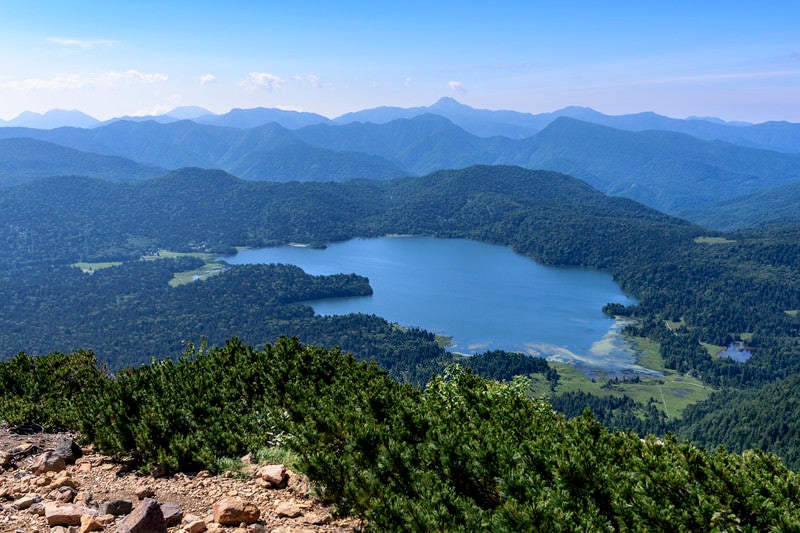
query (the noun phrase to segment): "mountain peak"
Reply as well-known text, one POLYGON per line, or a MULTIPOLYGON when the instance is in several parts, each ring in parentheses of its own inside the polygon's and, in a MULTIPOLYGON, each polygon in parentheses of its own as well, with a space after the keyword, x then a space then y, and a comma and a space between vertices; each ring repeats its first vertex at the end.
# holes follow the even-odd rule
POLYGON ((6 126, 13 127, 23 127, 41 129, 53 129, 66 126, 82 128, 91 128, 101 123, 96 119, 78 110, 74 110, 52 109, 43 114, 30 111, 25 111, 13 119, 5 123, 6 126))
POLYGON ((457 100, 451 97, 442 97, 436 102, 430 106, 430 109, 439 109, 448 108, 452 109, 455 108, 460 109, 467 108, 471 109, 470 107, 457 101, 457 100))
POLYGON ((179 106, 168 112, 164 115, 181 120, 190 120, 207 115, 211 115, 215 114, 208 110, 198 106, 179 106))

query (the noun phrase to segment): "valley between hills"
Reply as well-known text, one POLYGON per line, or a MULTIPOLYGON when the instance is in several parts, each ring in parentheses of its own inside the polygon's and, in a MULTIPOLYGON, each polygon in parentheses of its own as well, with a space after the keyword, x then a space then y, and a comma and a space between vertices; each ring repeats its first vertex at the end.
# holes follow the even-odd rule
POLYGON ((263 108, 179 120, 169 115, 80 127, 0 128, 0 330, 0 420, 12 428, 33 423, 49 430, 76 430, 87 443, 147 470, 159 465, 171 471, 226 470, 226 459, 267 451, 309 477, 321 501, 379 531, 401 522, 414 529, 518 530, 521 523, 568 529, 793 529, 799 526, 800 410, 800 221, 792 208, 800 182, 800 125, 784 123, 749 125, 674 119, 647 114, 613 117, 576 107, 545 115, 476 110, 446 98, 427 108, 381 108, 332 119, 263 108), (217 259, 241 249, 304 243, 314 247, 386 234, 465 239, 504 246, 540 264, 605 271, 636 303, 606 304, 603 313, 625 319, 624 335, 638 346, 642 365, 662 375, 588 375, 572 366, 495 349, 469 356, 450 353, 434 333, 365 314, 319 316, 304 302, 373 294, 369 279, 356 272, 313 276, 292 265, 227 265, 217 259), (750 357, 742 361, 718 356, 729 344, 745 347, 750 357))

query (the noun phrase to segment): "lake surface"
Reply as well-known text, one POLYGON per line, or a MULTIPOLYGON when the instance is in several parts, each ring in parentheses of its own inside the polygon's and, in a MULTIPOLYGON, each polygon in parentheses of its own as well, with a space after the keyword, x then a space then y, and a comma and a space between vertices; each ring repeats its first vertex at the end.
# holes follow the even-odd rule
POLYGON ((584 269, 545 267, 504 247, 463 240, 414 237, 386 237, 373 239, 356 239, 333 244, 322 250, 293 246, 246 250, 224 260, 231 264, 286 263, 297 265, 310 274, 356 273, 368 277, 374 292, 372 296, 310 302, 316 313, 322 315, 357 313, 374 314, 405 326, 415 326, 452 338, 451 352, 476 353, 496 349, 520 352, 564 362, 571 361, 585 369, 617 374, 629 372, 652 372, 637 365, 637 352, 619 333, 623 324, 604 315, 600 310, 608 302, 630 304, 634 301, 624 294, 608 274, 584 269))

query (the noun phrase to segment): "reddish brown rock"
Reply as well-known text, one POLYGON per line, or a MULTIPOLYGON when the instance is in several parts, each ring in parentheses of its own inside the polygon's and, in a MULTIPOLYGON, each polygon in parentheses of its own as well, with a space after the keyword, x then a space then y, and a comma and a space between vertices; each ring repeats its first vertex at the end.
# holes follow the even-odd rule
POLYGON ((260 516, 260 510, 253 504, 235 497, 227 497, 213 504, 214 522, 224 525, 238 525, 242 523, 250 524, 257 521, 260 516))
POLYGON ((71 478, 65 473, 63 473, 58 477, 54 479, 51 483, 52 488, 71 487, 69 488, 78 489, 78 484, 71 478))
POLYGON ((205 521, 196 517, 190 517, 186 516, 190 520, 184 520, 183 530, 187 533, 201 533, 206 531, 207 527, 205 521))
POLYGON ((285 501, 278 504, 275 509, 275 513, 280 517, 295 518, 301 516, 303 513, 303 508, 298 504, 294 502, 289 502, 285 501))
POLYGON ((63 504, 55 502, 47 502, 45 505, 45 516, 49 526, 79 526, 81 523, 81 516, 86 515, 95 515, 96 511, 81 505, 63 504))
POLYGON ((268 487, 275 488, 282 488, 286 483, 288 476, 284 465, 267 465, 260 468, 257 473, 258 478, 265 481, 268 487))
POLYGON ((109 526, 115 522, 116 518, 114 515, 106 514, 104 515, 99 515, 96 519, 98 523, 105 527, 109 526))
POLYGON ((96 518, 90 515, 81 515, 80 529, 80 533, 86 533, 96 531, 102 531, 104 527, 96 518))
POLYGON ((33 471, 38 474, 42 474, 48 472, 59 472, 66 469, 66 463, 63 457, 61 457, 52 452, 48 451, 37 457, 32 466, 33 471))
POLYGON ((141 500, 155 495, 155 490, 149 485, 141 485, 135 489, 135 494, 137 498, 141 500))

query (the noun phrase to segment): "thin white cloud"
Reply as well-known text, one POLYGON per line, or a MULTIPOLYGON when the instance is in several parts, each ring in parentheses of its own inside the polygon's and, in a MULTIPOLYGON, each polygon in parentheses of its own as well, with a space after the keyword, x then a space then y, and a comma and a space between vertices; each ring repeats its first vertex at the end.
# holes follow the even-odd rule
POLYGON ((136 82, 149 84, 167 80, 168 76, 161 73, 144 73, 134 70, 129 70, 122 73, 111 73, 112 77, 115 76, 129 83, 136 83, 136 82))
POLYGON ((318 88, 322 88, 321 79, 317 76, 313 74, 311 74, 307 76, 307 78, 308 82, 313 86, 318 88))
POLYGON ((766 79, 780 77, 800 75, 800 70, 796 69, 769 71, 747 72, 742 72, 692 75, 671 77, 662 78, 653 80, 654 83, 669 83, 719 81, 735 80, 758 79, 766 79))
POLYGON ((170 95, 162 98, 159 102, 148 108, 140 109, 131 114, 134 116, 156 116, 165 114, 183 104, 183 98, 181 94, 177 93, 174 93, 170 95))
POLYGON ((455 91, 456 93, 463 94, 467 92, 465 87, 464 87, 462 82, 458 81, 449 81, 448 84, 451 90, 455 91))
POLYGON ((150 84, 167 81, 168 75, 160 73, 143 73, 136 70, 128 70, 123 72, 117 71, 110 71, 103 73, 90 75, 80 74, 57 74, 49 78, 28 78, 20 80, 11 79, 5 80, 0 80, 0 89, 23 90, 74 90, 90 88, 111 88, 117 86, 121 83, 132 84, 150 84))
POLYGON ((788 69, 784 70, 717 73, 703 74, 693 74, 669 76, 656 76, 648 78, 643 78, 626 81, 611 81, 603 83, 592 84, 593 87, 609 87, 663 85, 678 84, 711 83, 718 82, 722 83, 732 81, 761 80, 766 80, 778 78, 800 76, 800 69, 788 69))
POLYGON ((200 83, 201 85, 205 85, 210 84, 216 82, 216 76, 212 74, 208 73, 209 74, 205 74, 200 77, 200 83))
POLYGON ((81 49, 86 50, 94 48, 103 48, 112 47, 120 44, 120 41, 103 39, 74 39, 54 37, 49 37, 47 41, 61 46, 81 49))
POLYGON ((320 77, 315 74, 309 74, 304 76, 302 75, 296 74, 292 76, 292 80, 299 82, 306 82, 313 87, 319 89, 329 89, 333 87, 333 84, 330 82, 323 81, 320 77))
POLYGON ((264 90, 271 92, 276 89, 281 89, 285 81, 278 76, 269 73, 257 72, 250 72, 245 79, 241 80, 238 85, 245 89, 254 91, 257 90, 264 90))
POLYGON ((410 77, 406 77, 404 81, 404 86, 407 87, 411 87, 413 83, 413 79, 410 77))

